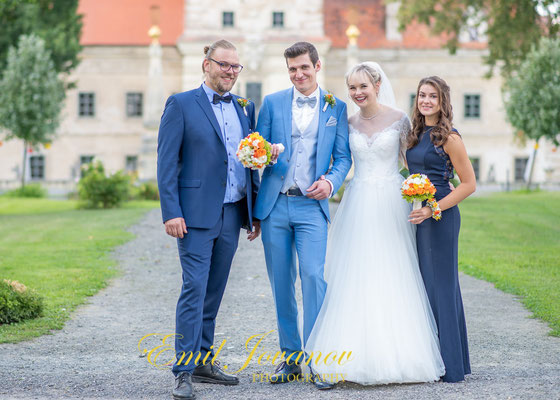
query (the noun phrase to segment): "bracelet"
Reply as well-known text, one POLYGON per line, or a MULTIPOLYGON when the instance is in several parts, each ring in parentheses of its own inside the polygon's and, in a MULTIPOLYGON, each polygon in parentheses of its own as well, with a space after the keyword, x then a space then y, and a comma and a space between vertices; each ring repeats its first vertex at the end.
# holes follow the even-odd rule
POLYGON ((426 204, 432 211, 432 218, 433 218, 437 221, 441 219, 441 210, 435 198, 431 198, 427 200, 426 204))

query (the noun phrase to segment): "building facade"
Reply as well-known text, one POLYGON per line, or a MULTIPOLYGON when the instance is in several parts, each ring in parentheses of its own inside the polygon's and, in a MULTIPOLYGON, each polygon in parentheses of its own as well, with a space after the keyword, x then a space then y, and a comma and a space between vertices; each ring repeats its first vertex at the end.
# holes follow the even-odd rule
MULTIPOLYGON (((501 77, 483 78, 487 68, 482 62, 486 47, 484 36, 474 31, 465 31, 460 50, 453 56, 441 47, 443 39, 429 35, 424 27, 412 26, 402 33, 397 30, 398 2, 385 6, 383 0, 278 0, 272 3, 262 0, 225 0, 211 4, 202 0, 122 0, 117 3, 106 0, 81 0, 79 11, 84 15, 82 62, 69 79, 76 82, 76 88, 68 91, 62 123, 51 146, 29 150, 28 179, 42 183, 53 195, 73 191, 80 174, 80 165, 95 159, 101 160, 110 172, 122 169, 137 173, 141 180, 155 179, 157 124, 166 96, 199 86, 202 81, 201 65, 204 46, 220 38, 226 38, 236 44, 244 68, 233 91, 259 104, 265 95, 291 86, 282 52, 294 42, 304 40, 315 43, 324 66, 318 77, 320 85, 343 99, 348 99, 344 76, 349 67, 360 61, 376 61, 383 67, 393 86, 399 108, 410 112, 418 81, 425 76, 439 75, 450 84, 454 114, 454 124, 462 135, 479 181, 483 185, 502 187, 523 181, 527 162, 533 152, 535 142, 519 143, 512 127, 507 123, 501 92, 501 77)), ((0 191, 17 186, 21 171, 23 144, 13 140, 0 146, 0 191)), ((552 186, 560 181, 560 156, 551 144, 542 142, 534 166, 533 181, 552 186)), ((350 113, 357 109, 349 104, 350 113)))

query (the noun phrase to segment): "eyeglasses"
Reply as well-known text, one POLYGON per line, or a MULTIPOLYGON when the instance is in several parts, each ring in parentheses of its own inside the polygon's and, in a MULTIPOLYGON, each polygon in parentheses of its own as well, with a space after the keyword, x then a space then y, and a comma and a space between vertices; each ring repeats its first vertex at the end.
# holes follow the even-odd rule
POLYGON ((239 74, 243 68, 243 66, 239 64, 230 64, 226 62, 222 62, 214 60, 213 58, 208 58, 212 61, 218 64, 223 72, 227 72, 231 69, 234 73, 239 74))

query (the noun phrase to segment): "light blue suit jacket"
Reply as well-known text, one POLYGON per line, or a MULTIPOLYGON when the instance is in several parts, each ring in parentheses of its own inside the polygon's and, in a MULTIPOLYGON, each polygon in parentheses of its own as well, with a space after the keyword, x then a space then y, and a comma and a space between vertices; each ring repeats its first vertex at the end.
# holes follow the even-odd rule
MULTIPOLYGON (((254 209, 254 217, 261 220, 267 218, 275 204, 281 190, 289 165, 289 160, 291 155, 292 113, 293 87, 267 96, 265 98, 258 117, 257 130, 268 142, 275 144, 283 143, 285 151, 281 153, 276 164, 268 167, 264 170, 260 187, 254 209)), ((335 107, 328 105, 325 111, 323 110, 325 103, 324 96, 328 93, 321 89, 319 109, 319 121, 315 180, 319 179, 322 174, 333 183, 333 193, 336 193, 342 184, 351 166, 351 156, 348 139, 348 124, 346 103, 337 98, 335 107)), ((328 199, 320 200, 320 204, 325 216, 329 221, 328 199)))

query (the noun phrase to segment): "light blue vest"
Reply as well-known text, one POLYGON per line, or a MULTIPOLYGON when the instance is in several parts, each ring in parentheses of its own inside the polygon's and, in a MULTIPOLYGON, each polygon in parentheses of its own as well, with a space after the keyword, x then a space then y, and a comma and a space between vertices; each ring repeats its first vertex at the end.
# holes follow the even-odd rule
POLYGON ((301 132, 292 117, 292 134, 291 136, 292 142, 290 159, 285 181, 281 191, 284 193, 292 186, 297 185, 304 195, 306 191, 312 184, 315 180, 316 163, 317 153, 316 149, 317 147, 320 104, 316 106, 315 114, 305 131, 301 132))

